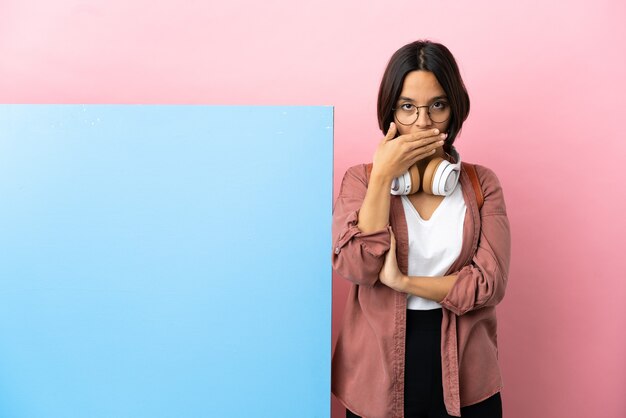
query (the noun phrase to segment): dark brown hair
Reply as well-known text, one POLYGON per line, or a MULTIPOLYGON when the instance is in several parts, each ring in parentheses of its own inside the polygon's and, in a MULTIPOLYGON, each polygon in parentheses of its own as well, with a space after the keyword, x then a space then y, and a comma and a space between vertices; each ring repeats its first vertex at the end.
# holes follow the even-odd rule
POLYGON ((451 110, 451 116, 448 127, 448 136, 444 143, 444 150, 449 153, 453 143, 469 113, 470 107, 469 97, 459 71, 458 66, 452 54, 444 45, 426 40, 418 40, 402 47, 394 53, 389 62, 382 78, 379 90, 377 108, 379 128, 386 134, 393 119, 393 110, 402 90, 405 77, 409 72, 417 70, 429 71, 433 73, 447 95, 451 110))

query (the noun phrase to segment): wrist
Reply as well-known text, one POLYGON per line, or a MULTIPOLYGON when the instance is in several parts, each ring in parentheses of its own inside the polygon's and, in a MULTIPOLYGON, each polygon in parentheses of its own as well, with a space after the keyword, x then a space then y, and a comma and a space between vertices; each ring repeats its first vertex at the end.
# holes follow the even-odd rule
POLYGON ((390 187, 394 177, 388 174, 376 169, 375 165, 371 172, 370 179, 370 183, 377 184, 381 186, 390 187))
POLYGON ((397 280, 398 286, 397 290, 404 293, 409 293, 407 292, 409 281, 409 276, 402 274, 400 274, 398 279, 397 280))

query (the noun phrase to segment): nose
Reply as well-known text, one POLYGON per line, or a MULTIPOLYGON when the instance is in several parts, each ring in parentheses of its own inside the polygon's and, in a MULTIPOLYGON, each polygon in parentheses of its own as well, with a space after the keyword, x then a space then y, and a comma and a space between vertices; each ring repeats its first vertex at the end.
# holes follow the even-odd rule
POLYGON ((419 109, 418 117, 415 123, 417 127, 422 128, 427 128, 432 125, 432 121, 429 116, 428 113, 427 109, 421 108, 423 109, 419 109))

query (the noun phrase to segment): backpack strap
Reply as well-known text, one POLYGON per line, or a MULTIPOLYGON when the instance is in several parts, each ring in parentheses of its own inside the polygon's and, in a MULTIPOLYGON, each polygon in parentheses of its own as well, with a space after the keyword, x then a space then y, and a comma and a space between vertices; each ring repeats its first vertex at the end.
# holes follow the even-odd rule
MULTIPOLYGON (((461 162, 462 166, 468 175, 473 187, 475 194, 479 211, 483 207, 484 199, 480 183, 474 165, 466 162, 461 162)), ((366 177, 368 184, 371 173, 373 167, 373 163, 366 164, 366 177)))
POLYGON ((472 164, 464 162, 461 162, 461 164, 464 168, 469 177, 473 187, 476 197, 479 211, 483 207, 484 199, 480 183, 476 171, 475 166, 472 164))

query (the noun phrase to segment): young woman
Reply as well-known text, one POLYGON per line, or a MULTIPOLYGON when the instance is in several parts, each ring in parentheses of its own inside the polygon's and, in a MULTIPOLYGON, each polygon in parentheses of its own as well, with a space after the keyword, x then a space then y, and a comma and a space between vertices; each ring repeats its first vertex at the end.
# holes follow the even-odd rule
POLYGON ((461 164, 459 155, 453 145, 469 112, 469 98, 454 58, 446 46, 428 41, 416 41, 401 48, 391 57, 381 82, 378 98, 378 121, 384 136, 373 155, 373 164, 353 165, 345 174, 333 212, 333 269, 342 277, 352 282, 344 314, 342 328, 333 353, 332 392, 347 408, 347 417, 381 418, 448 417, 452 416, 490 418, 503 416, 500 392, 502 384, 498 361, 496 307, 505 294, 510 258, 510 234, 503 193, 496 175, 485 166, 461 164))

